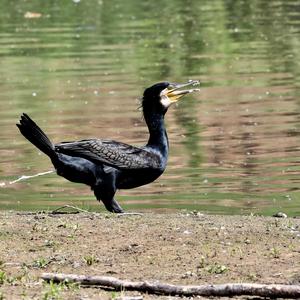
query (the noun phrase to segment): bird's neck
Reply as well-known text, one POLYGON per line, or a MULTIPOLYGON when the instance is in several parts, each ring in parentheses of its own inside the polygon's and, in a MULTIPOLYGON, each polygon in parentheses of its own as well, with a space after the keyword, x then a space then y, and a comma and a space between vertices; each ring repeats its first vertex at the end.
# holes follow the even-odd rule
POLYGON ((168 148, 169 148, 167 132, 166 131, 164 121, 164 115, 158 114, 152 114, 149 116, 145 115, 145 120, 147 124, 150 136, 147 145, 149 147, 154 148, 160 151, 162 155, 167 156, 168 154, 168 148))

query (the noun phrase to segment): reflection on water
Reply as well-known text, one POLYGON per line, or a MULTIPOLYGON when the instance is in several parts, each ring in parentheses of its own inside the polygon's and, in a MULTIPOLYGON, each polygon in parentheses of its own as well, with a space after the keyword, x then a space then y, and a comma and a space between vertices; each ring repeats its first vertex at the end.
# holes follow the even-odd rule
MULTIPOLYGON (((73 1, 69 0, 41 2, 37 1, 0 1, 0 122, 1 126, 0 139, 0 182, 8 182, 23 174, 28 175, 50 170, 52 166, 46 157, 40 153, 18 133, 15 123, 22 112, 26 112, 38 122, 55 142, 93 137, 111 138, 138 145, 144 144, 148 132, 138 110, 138 98, 145 87, 160 80, 181 81, 200 79, 202 83, 201 93, 187 97, 177 107, 170 109, 166 117, 171 149, 171 154, 167 171, 160 179, 151 185, 128 191, 120 191, 117 197, 126 209, 163 208, 186 208, 221 213, 260 213, 269 214, 280 210, 292 215, 300 214, 299 169, 300 63, 300 1, 198 1, 194 0, 184 1, 73 1)), ((53 174, 1 188, 0 207, 4 209, 38 209, 70 204, 100 209, 88 187, 68 182, 53 174)))

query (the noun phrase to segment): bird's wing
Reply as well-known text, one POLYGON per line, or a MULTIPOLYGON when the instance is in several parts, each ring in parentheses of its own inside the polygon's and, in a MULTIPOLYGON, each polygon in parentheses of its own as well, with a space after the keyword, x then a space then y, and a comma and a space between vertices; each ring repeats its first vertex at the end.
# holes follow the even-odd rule
POLYGON ((159 153, 154 153, 141 148, 135 147, 127 144, 109 140, 89 139, 90 140, 85 140, 73 142, 66 142, 55 145, 55 150, 58 152, 77 157, 81 157, 96 162, 104 163, 113 167, 121 169, 143 169, 150 168, 159 169, 161 166, 161 161, 159 153))

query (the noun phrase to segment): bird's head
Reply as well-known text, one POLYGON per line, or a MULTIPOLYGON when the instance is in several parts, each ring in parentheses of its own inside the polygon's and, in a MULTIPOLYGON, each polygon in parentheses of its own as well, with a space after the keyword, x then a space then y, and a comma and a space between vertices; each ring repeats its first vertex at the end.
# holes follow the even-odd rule
POLYGON ((144 115, 148 113, 152 113, 165 114, 167 110, 171 104, 175 103, 185 95, 200 90, 194 88, 186 89, 182 89, 189 87, 187 86, 193 87, 199 84, 199 81, 190 80, 188 83, 182 84, 178 84, 166 82, 161 82, 153 85, 145 90, 143 95, 142 104, 144 115))

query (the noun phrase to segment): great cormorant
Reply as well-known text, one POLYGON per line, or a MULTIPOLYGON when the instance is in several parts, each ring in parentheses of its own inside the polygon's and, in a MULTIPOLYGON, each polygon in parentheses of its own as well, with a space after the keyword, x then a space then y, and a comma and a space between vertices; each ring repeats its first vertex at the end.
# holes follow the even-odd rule
POLYGON ((143 115, 149 130, 149 139, 146 145, 142 147, 137 147, 112 140, 96 139, 89 139, 72 142, 64 142, 54 145, 46 135, 30 117, 25 113, 21 116, 20 123, 17 125, 22 135, 40 150, 49 156, 56 170, 57 174, 73 182, 88 184, 94 192, 97 199, 102 201, 108 211, 122 214, 123 210, 114 198, 117 189, 129 189, 144 185, 154 181, 163 173, 166 167, 169 147, 167 134, 164 123, 164 116, 170 105, 178 101, 181 97, 199 89, 181 89, 188 86, 193 86, 199 83, 198 81, 190 81, 185 84, 173 84, 166 82, 158 83, 146 89, 143 94, 142 103, 143 115))

